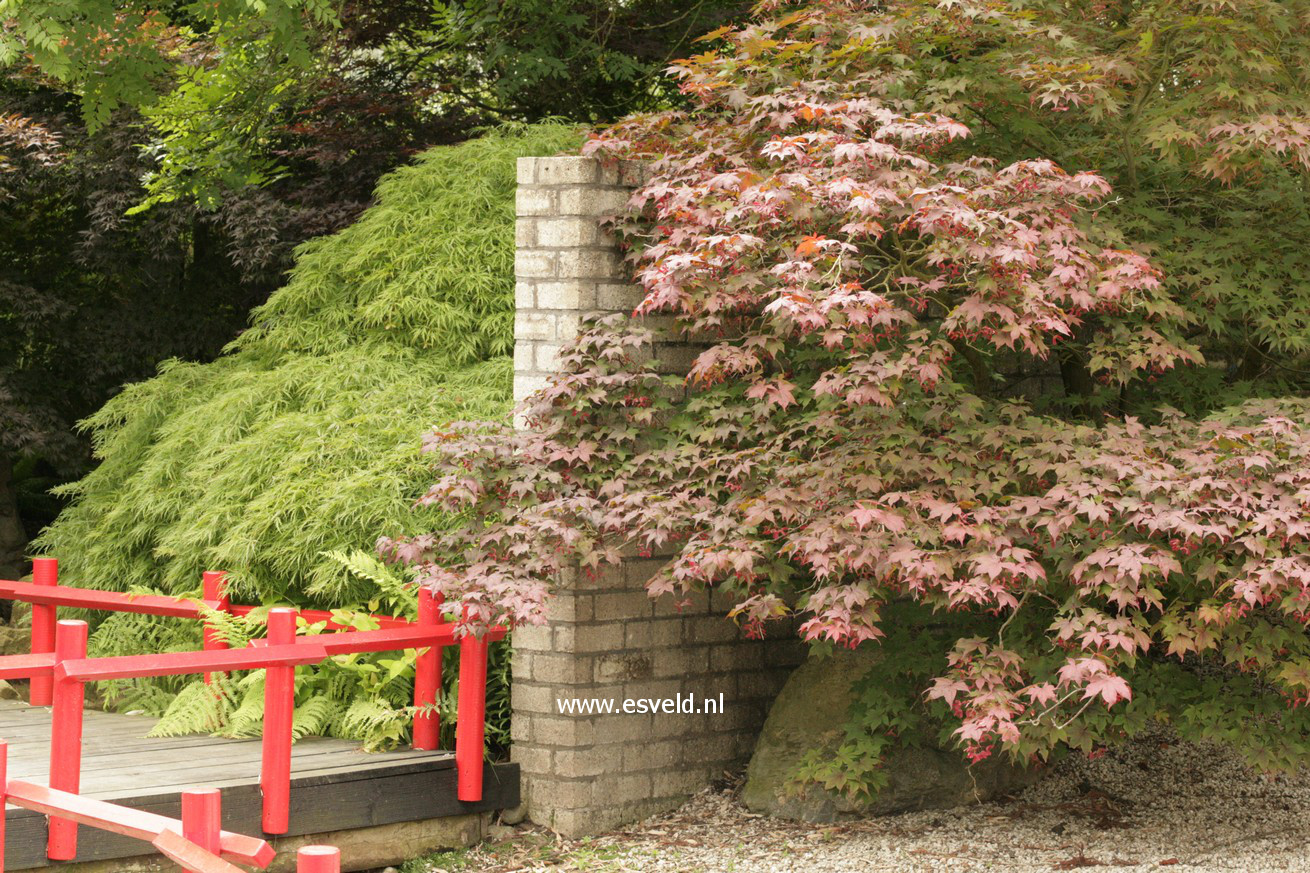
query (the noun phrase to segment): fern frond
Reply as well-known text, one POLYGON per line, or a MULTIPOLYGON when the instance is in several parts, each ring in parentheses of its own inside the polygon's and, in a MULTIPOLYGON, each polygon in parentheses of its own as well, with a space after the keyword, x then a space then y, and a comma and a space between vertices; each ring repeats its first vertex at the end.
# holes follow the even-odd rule
POLYGON ((412 716, 410 708, 396 709, 384 701, 372 699, 356 699, 338 717, 331 726, 332 735, 342 738, 359 740, 367 751, 378 751, 393 748, 401 742, 412 716))
POLYGON ((207 685, 200 679, 181 689, 161 718, 148 734, 149 737, 171 737, 201 733, 213 733, 221 729, 227 719, 227 714, 230 709, 230 694, 235 690, 230 682, 216 681, 211 685, 207 685))
POLYGON ((259 670, 251 673, 242 680, 238 694, 240 702, 228 718, 225 727, 220 731, 221 735, 233 738, 246 738, 260 736, 263 729, 265 680, 267 671, 259 670))
POLYGON ((416 596, 414 588, 408 583, 398 568, 383 562, 375 552, 356 549, 349 552, 338 550, 324 551, 323 556, 336 562, 356 578, 370 582, 376 587, 377 592, 393 602, 407 605, 415 602, 416 596))
POLYGON ((306 736, 324 734, 342 708, 341 704, 322 694, 317 694, 295 708, 292 730, 293 741, 297 741, 306 736))
POLYGON ((247 647, 252 640, 263 636, 264 626, 254 615, 238 616, 212 608, 202 603, 200 607, 201 618, 214 632, 216 636, 230 648, 238 649, 247 647))

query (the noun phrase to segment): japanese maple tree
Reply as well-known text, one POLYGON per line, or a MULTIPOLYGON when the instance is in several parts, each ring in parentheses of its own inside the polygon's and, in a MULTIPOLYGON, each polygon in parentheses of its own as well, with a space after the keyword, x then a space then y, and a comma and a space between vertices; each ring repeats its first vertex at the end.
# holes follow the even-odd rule
MULTIPOLYGON (((961 621, 915 694, 939 711, 973 760, 1003 749, 1021 761, 1113 741, 1155 718, 1175 720, 1186 735, 1228 738, 1262 765, 1293 765, 1310 752, 1310 635, 1310 404, 1299 398, 1249 400, 1198 418, 1151 406, 1155 381, 1206 368, 1204 347, 1220 348, 1205 299, 1163 271, 1133 239, 1125 206, 1102 174, 1035 154, 1017 158, 996 144, 1023 113, 1067 114, 1083 144, 1127 91, 1142 87, 1129 63, 1090 64, 1078 31, 1111 26, 1115 3, 1076 4, 1069 35, 1056 23, 1071 5, 895 0, 879 3, 763 4, 759 23, 710 34, 715 48, 674 68, 695 110, 634 118, 594 137, 589 154, 651 161, 653 174, 613 224, 646 296, 633 314, 595 323, 562 357, 563 373, 527 403, 531 429, 518 433, 475 423, 429 435, 439 477, 425 500, 468 513, 465 527, 379 545, 387 555, 418 565, 423 581, 463 608, 470 630, 494 621, 540 622, 552 579, 574 565, 589 573, 630 551, 673 555, 649 590, 677 598, 711 587, 736 595, 735 619, 756 635, 779 616, 799 615, 803 636, 820 644, 877 645, 887 613, 909 602, 961 621), (1060 377, 1077 404, 1033 406, 1011 377, 1018 372, 1060 377), (685 379, 658 373, 651 345, 694 341, 702 349, 685 379), (969 124, 944 112, 942 94, 962 93, 974 111, 969 124), (955 92, 942 90, 948 65, 971 71, 955 92)), ((1200 186, 1305 171, 1306 122, 1289 114, 1249 122, 1197 97, 1197 110, 1159 143, 1158 161, 1185 146, 1200 186)), ((1197 52, 1163 74, 1206 87, 1197 52)), ((1175 5, 1219 14, 1230 4, 1202 1, 1175 5)), ((1303 39, 1306 18, 1283 21, 1303 39)))

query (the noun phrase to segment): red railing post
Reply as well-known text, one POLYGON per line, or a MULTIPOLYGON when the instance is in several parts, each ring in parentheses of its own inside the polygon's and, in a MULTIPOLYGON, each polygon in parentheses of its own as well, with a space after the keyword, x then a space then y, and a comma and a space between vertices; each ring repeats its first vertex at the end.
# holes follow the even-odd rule
MULTIPOLYGON (((202 581, 202 592, 205 602, 220 612, 228 612, 232 610, 232 599, 228 597, 228 574, 220 570, 206 570, 200 577, 202 581)), ((204 650, 213 651, 220 649, 227 649, 228 645, 219 634, 214 626, 206 621, 204 625, 204 650)), ((213 677, 209 674, 204 674, 204 684, 210 684, 213 677)))
POLYGON ((341 873, 341 859, 340 850, 335 847, 325 846, 304 846, 297 853, 297 873, 341 873))
MULTIPOLYGON (((53 692, 52 732, 50 747, 49 788, 77 795, 80 789, 80 778, 83 724, 84 686, 80 680, 66 677, 55 681, 53 692)), ((85 659, 87 655, 88 626, 85 621, 64 620, 57 623, 54 652, 56 666, 60 661, 85 659)), ((50 860, 72 861, 77 853, 77 824, 73 821, 51 816, 48 825, 47 856, 50 860)))
POLYGON ((7 807, 7 742, 0 738, 0 873, 4 873, 5 865, 5 842, 6 838, 5 823, 5 811, 7 807))
MULTIPOLYGON (((210 605, 222 612, 230 612, 231 603, 227 592, 226 573, 219 571, 207 571, 202 574, 203 599, 210 605)), ((206 622, 203 631, 203 649, 209 651, 230 648, 210 622, 206 622)), ((211 674, 206 673, 204 677, 205 684, 210 684, 212 679, 211 674)))
POLYGON ((480 638, 469 635, 460 639, 460 657, 456 733, 457 796, 460 801, 473 802, 482 800, 488 641, 484 636, 480 638))
MULTIPOLYGON (((55 630, 57 618, 57 607, 51 605, 31 604, 31 654, 51 654, 55 649, 55 630)), ((58 564, 55 558, 35 558, 33 562, 33 583, 37 585, 55 586, 58 582, 58 564)), ((53 683, 50 676, 33 676, 30 682, 30 703, 34 706, 49 706, 52 702, 53 683)))
POLYGON ((182 834, 187 840, 208 852, 215 855, 221 855, 222 850, 221 829, 221 792, 217 789, 208 788, 183 791, 181 798, 181 812, 182 834))
MULTIPOLYGON (((417 657, 415 674, 414 703, 416 710, 413 727, 412 747, 417 750, 436 750, 439 744, 440 716, 435 707, 440 694, 442 682, 442 646, 433 645, 421 651, 417 657)), ((420 587, 418 593, 418 607, 417 622, 420 627, 433 627, 441 622, 438 600, 429 589, 420 587)))
MULTIPOLYGON (((266 669, 264 729, 262 743, 261 788, 263 797, 262 820, 263 832, 271 834, 285 834, 289 826, 290 777, 291 761, 292 731, 294 712, 294 667, 270 667, 266 669)), ((270 645, 295 644, 297 611, 289 608, 275 608, 268 611, 267 636, 270 645)))

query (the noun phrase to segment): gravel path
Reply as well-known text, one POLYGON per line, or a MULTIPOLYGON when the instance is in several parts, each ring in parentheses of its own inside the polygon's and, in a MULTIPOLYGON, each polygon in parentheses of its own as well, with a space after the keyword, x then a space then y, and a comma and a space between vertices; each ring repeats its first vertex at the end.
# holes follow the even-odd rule
POLYGON ((836 825, 801 825, 753 815, 736 803, 732 788, 703 792, 679 810, 615 833, 580 841, 563 840, 539 828, 498 828, 493 840, 471 852, 408 865, 405 873, 501 873, 536 870, 661 873, 736 873, 880 871, 1041 871, 1086 869, 1095 873, 1123 870, 1310 871, 1310 774, 1294 777, 1256 775, 1220 749, 1154 739, 1113 750, 1098 760, 1067 758, 1048 777, 1013 800, 957 810, 928 812, 836 825))

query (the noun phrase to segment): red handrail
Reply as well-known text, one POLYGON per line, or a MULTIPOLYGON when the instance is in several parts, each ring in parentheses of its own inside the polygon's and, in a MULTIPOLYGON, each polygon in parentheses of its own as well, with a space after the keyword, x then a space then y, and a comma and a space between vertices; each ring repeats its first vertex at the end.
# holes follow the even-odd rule
MULTIPOLYGON (((4 580, 0 582, 0 597, 28 602, 46 607, 66 606, 95 610, 197 619, 202 617, 201 603, 199 599, 192 601, 167 596, 72 588, 52 588, 50 582, 44 585, 4 580)), ((218 602, 209 605, 217 609, 218 602)))
POLYGON ((31 678, 34 686, 38 678, 47 679, 53 675, 54 657, 53 653, 47 654, 37 654, 6 656, 0 657, 0 679, 14 679, 31 678))
MULTIPOLYGON (((0 580, 0 596, 33 603, 32 655, 0 656, 0 678, 32 678, 32 702, 53 704, 50 781, 53 788, 75 794, 79 786, 84 682, 162 675, 202 674, 208 682, 212 673, 267 668, 261 783, 265 833, 285 833, 289 826, 291 722, 294 710, 294 666, 314 664, 337 655, 419 648, 415 675, 413 748, 436 750, 440 725, 435 709, 441 686, 441 647, 458 644, 461 653, 455 754, 459 800, 469 802, 481 801, 485 734, 485 704, 488 644, 505 636, 505 627, 492 628, 482 638, 456 636, 455 624, 442 620, 440 600, 421 588, 417 622, 389 616, 371 616, 381 629, 363 632, 341 624, 326 610, 268 609, 269 637, 237 650, 230 649, 210 623, 206 622, 203 651, 94 658, 85 656, 85 622, 56 622, 59 605, 204 620, 207 608, 245 616, 263 607, 230 604, 224 573, 206 572, 202 584, 202 600, 59 587, 55 559, 36 559, 33 583, 0 580), (343 632, 295 636, 297 618, 343 632), (46 699, 40 686, 50 686, 46 699)), ((57 817, 51 819, 48 852, 50 859, 71 861, 76 851, 76 821, 57 817)))
POLYGON ((82 681, 93 681, 238 670, 248 670, 269 667, 289 667, 319 663, 328 657, 326 646, 310 643, 301 645, 293 644, 231 650, 197 651, 78 659, 59 662, 53 669, 54 679, 70 678, 82 681))

